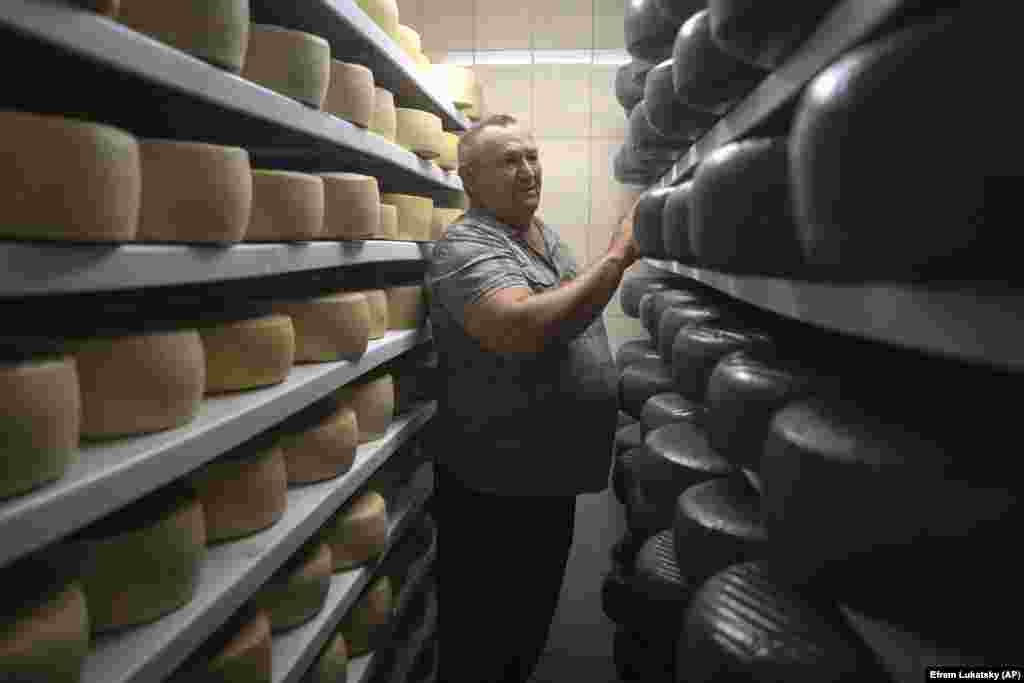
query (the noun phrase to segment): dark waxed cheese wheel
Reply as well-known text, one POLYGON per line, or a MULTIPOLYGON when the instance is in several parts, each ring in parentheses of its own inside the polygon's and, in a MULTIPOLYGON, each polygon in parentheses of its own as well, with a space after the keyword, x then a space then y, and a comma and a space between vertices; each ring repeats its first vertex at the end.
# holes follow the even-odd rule
POLYGON ((635 423, 638 421, 636 419, 626 413, 619 411, 617 420, 617 427, 620 429, 635 423))
POLYGON ((712 576, 697 591, 687 613, 677 652, 677 661, 685 663, 685 677, 676 678, 681 683, 710 683, 720 681, 827 681, 841 683, 889 680, 873 654, 848 625, 835 604, 818 599, 809 599, 771 577, 761 563, 749 562, 732 566, 712 576))
POLYGON ((677 304, 667 308, 659 318, 656 333, 652 335, 661 358, 670 362, 672 355, 672 348, 679 331, 685 326, 693 324, 704 324, 725 321, 736 323, 739 319, 739 315, 721 306, 693 304, 677 304))
POLYGON ((647 105, 645 101, 641 101, 630 113, 627 126, 626 142, 630 150, 640 162, 651 161, 655 162, 667 160, 674 163, 690 145, 692 141, 686 136, 672 136, 664 135, 651 126, 647 112, 647 105))
POLYGON ((640 197, 634 212, 634 238, 641 256, 660 259, 666 257, 662 236, 662 211, 666 200, 673 188, 657 188, 646 192, 640 197))
POLYGON ((615 447, 616 455, 632 449, 642 447, 648 430, 644 423, 640 421, 637 421, 632 424, 617 430, 615 437, 615 447))
POLYGON ((673 48, 673 81, 677 99, 691 107, 711 113, 721 113, 733 102, 749 93, 760 81, 765 74, 763 70, 745 63, 726 53, 713 41, 710 28, 710 22, 707 10, 703 10, 695 14, 680 27, 673 48))
MULTIPOLYGON (((670 507, 663 504, 659 505, 642 485, 635 485, 627 488, 625 507, 627 525, 631 532, 641 537, 647 538, 671 526, 672 518, 670 507)), ((644 449, 637 449, 635 456, 640 456, 644 454, 644 449)), ((625 464, 636 465, 638 458, 635 458, 625 464)), ((629 477, 636 478, 635 471, 629 477)))
POLYGON ((643 99, 646 76, 654 65, 654 63, 642 60, 634 59, 630 62, 622 65, 617 69, 615 81, 615 93, 617 99, 627 114, 643 99))
POLYGON ((705 400, 710 377, 715 367, 721 358, 735 351, 767 348, 771 346, 769 338, 764 333, 747 331, 716 324, 696 324, 682 327, 673 342, 671 366, 675 390, 684 396, 700 402, 705 400))
POLYGON ((703 9, 708 5, 707 0, 654 0, 659 9, 665 16, 670 17, 680 25, 696 12, 703 9))
POLYGON ((637 556, 635 567, 634 581, 637 591, 643 594, 647 615, 645 619, 662 623, 679 624, 685 613, 685 607, 692 597, 698 584, 690 579, 687 566, 683 571, 677 558, 672 530, 666 529, 651 537, 645 542, 637 556), (657 614, 652 614, 650 610, 656 610, 657 614))
POLYGON ((625 369, 629 365, 642 360, 657 361, 661 361, 662 359, 652 342, 648 340, 634 340, 621 345, 616 353, 616 364, 620 371, 625 369))
POLYGON ((626 505, 628 497, 629 490, 632 485, 632 467, 638 447, 624 451, 620 451, 613 461, 611 480, 612 489, 616 499, 621 505, 626 505))
POLYGON ((695 265, 696 259, 690 243, 690 231, 692 223, 692 196, 693 180, 688 180, 674 187, 674 191, 666 201, 663 211, 663 242, 667 258, 689 265, 695 265))
POLYGON ((662 316, 670 308, 676 306, 695 305, 707 301, 707 297, 688 291, 677 289, 651 292, 649 297, 645 296, 641 298, 639 312, 641 321, 648 333, 655 342, 662 316))
POLYGON ((644 405, 641 416, 642 423, 647 431, 657 429, 667 424, 684 421, 699 424, 703 418, 704 412, 704 406, 694 402, 675 393, 663 393, 652 396, 644 405))
POLYGON ((708 0, 707 4, 714 40, 725 51, 741 60, 770 70, 779 65, 814 29, 837 0, 812 0, 808 2, 779 4, 765 2, 761 0, 708 0))
POLYGON ((613 176, 617 182, 627 185, 647 186, 663 174, 675 161, 674 156, 669 154, 653 155, 649 154, 641 155, 634 150, 628 137, 613 156, 613 176))
POLYGON ((678 497, 673 531, 678 561, 684 564, 687 577, 700 584, 717 572, 737 563, 762 559, 767 538, 761 507, 760 496, 740 473, 729 476, 717 478, 690 487, 678 497))
POLYGON ((624 24, 624 31, 626 50, 635 58, 658 63, 670 55, 674 38, 680 23, 660 11, 655 0, 631 0, 625 5, 624 24))
POLYGON ((667 276, 657 275, 655 276, 632 276, 624 279, 620 287, 620 294, 619 298, 623 313, 629 317, 638 318, 640 314, 639 309, 640 301, 645 294, 661 290, 670 289, 686 280, 679 276, 667 276))
POLYGON ((660 361, 641 361, 626 367, 620 377, 619 388, 621 409, 639 420, 642 411, 643 405, 651 396, 673 390, 673 380, 670 367, 665 362, 660 361))
POLYGON ((715 116, 693 108, 681 102, 676 98, 673 80, 673 60, 669 59, 660 63, 648 72, 644 86, 644 94, 645 110, 650 126, 662 136, 695 140, 715 123, 715 116))
POLYGON ((670 526, 678 496, 693 485, 712 478, 735 474, 738 470, 711 449, 701 428, 689 422, 674 422, 651 431, 645 437, 645 444, 642 454, 637 457, 637 485, 645 488, 659 506, 672 508, 666 528, 670 526))
POLYGON ((731 273, 784 276, 800 276, 803 259, 791 198, 786 138, 746 140, 725 145, 714 151, 698 166, 693 182, 691 201, 690 244, 699 266, 731 273))

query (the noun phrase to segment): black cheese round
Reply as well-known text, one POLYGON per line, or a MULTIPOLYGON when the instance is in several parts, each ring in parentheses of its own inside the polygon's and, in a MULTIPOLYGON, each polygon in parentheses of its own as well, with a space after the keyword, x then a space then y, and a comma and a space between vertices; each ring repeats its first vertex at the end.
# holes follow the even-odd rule
POLYGON ((681 137, 676 138, 663 135, 650 125, 646 111, 646 103, 642 101, 631 111, 627 124, 627 130, 624 142, 635 162, 646 170, 670 166, 678 160, 691 144, 689 139, 681 137))
POLYGON ((635 583, 650 601, 652 606, 656 606, 660 610, 667 608, 669 618, 677 623, 683 616, 685 606, 689 601, 697 584, 690 579, 688 568, 686 572, 681 571, 676 552, 672 530, 665 530, 649 538, 643 545, 636 558, 635 571, 635 583))
POLYGON ((646 76, 654 65, 654 63, 642 60, 634 59, 630 62, 622 65, 616 70, 615 87, 616 98, 627 114, 643 99, 646 76))
POLYGON ((686 265, 696 265, 696 259, 690 243, 690 228, 692 221, 692 209, 691 204, 693 183, 691 179, 673 187, 674 191, 666 201, 663 211, 663 241, 667 257, 686 265))
POLYGON ((673 80, 673 60, 669 59, 660 63, 649 71, 645 82, 643 99, 649 125, 662 135, 671 138, 685 138, 691 140, 696 140, 715 123, 716 117, 703 111, 691 107, 681 102, 676 98, 673 80))
POLYGON ((663 393, 652 396, 644 405, 641 416, 642 423, 647 430, 653 430, 668 424, 684 421, 700 425, 704 415, 704 406, 689 400, 676 393, 663 393))
POLYGON ((611 481, 613 492, 618 502, 622 505, 628 505, 629 491, 633 485, 636 453, 640 448, 633 448, 619 453, 613 462, 611 481))
POLYGON ((707 324, 725 321, 738 323, 738 315, 723 306, 716 305, 682 304, 676 304, 666 309, 661 315, 653 338, 660 357, 671 363, 673 345, 680 330, 685 326, 693 324, 707 324))
POLYGON ((719 324, 698 324, 681 327, 673 343, 671 367, 675 391, 695 401, 704 402, 710 377, 719 360, 727 354, 740 350, 769 347, 771 343, 767 336, 759 332, 742 330, 734 326, 727 327, 719 324))
POLYGON ((615 454, 618 455, 626 451, 643 446, 645 437, 648 430, 644 423, 640 421, 636 421, 632 424, 621 428, 616 432, 615 439, 615 454))
POLYGON ((628 426, 637 422, 637 420, 631 416, 619 410, 618 417, 617 427, 620 429, 624 427, 628 426))
POLYGON ((624 22, 625 48, 633 57, 657 63, 665 59, 670 55, 675 34, 679 26, 679 22, 664 14, 658 9, 655 0, 631 0, 625 5, 624 22))
POLYGON ((671 508, 669 520, 674 516, 674 507, 679 495, 691 486, 711 478, 734 474, 737 470, 709 446, 703 431, 699 426, 687 421, 669 423, 647 433, 643 453, 637 457, 642 464, 638 471, 638 476, 643 477, 635 483, 650 492, 653 499, 661 506, 671 508))
POLYGON ((668 196, 672 192, 672 188, 655 188, 646 192, 640 197, 634 212, 634 238, 641 256, 650 258, 663 259, 666 255, 662 237, 662 210, 668 196))
POLYGON ((708 0, 707 5, 710 17, 712 34, 717 44, 725 51, 743 61, 770 70, 778 66, 810 34, 837 0, 814 0, 797 3, 767 3, 762 0, 708 0))
POLYGON ((667 275, 657 275, 653 276, 641 275, 636 275, 623 279, 620 287, 619 300, 623 312, 627 317, 640 318, 639 308, 642 297, 646 294, 661 290, 673 288, 686 281, 681 276, 667 275))
POLYGON ((616 152, 613 158, 613 176, 616 181, 625 185, 645 186, 649 185, 659 178, 674 162, 674 155, 639 155, 632 146, 628 134, 626 139, 616 152))
POLYGON ((697 305, 704 301, 708 301, 708 297, 691 291, 680 289, 672 289, 652 292, 640 299, 639 316, 641 321, 655 345, 661 319, 664 313, 669 309, 676 306, 697 305))
POLYGON ((627 366, 623 371, 620 377, 620 408, 635 418, 639 419, 642 412, 643 405, 651 396, 672 390, 673 379, 670 367, 663 361, 640 361, 627 366))
POLYGON ((657 349, 650 340, 634 340, 625 343, 620 346, 616 353, 616 364, 620 371, 624 370, 627 366, 639 361, 661 361, 662 359, 657 349))

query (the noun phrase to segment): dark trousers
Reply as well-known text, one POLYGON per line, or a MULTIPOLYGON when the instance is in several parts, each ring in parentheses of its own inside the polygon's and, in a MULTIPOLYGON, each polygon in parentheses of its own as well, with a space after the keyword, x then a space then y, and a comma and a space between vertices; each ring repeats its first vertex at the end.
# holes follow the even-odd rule
POLYGON ((532 674, 544 650, 559 597, 572 541, 575 515, 575 497, 533 497, 492 495, 468 489, 440 464, 436 467, 435 496, 438 530, 438 580, 440 653, 438 678, 446 683, 525 683, 532 674))

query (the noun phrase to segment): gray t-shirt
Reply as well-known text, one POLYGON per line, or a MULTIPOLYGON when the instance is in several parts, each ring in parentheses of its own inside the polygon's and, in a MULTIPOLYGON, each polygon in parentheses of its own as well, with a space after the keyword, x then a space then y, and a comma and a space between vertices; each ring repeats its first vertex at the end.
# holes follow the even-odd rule
POLYGON ((568 343, 553 343, 539 354, 506 354, 487 351, 463 329, 465 307, 498 289, 521 285, 541 293, 577 276, 577 264, 559 236, 537 219, 551 259, 541 255, 489 211, 473 208, 448 227, 445 237, 436 242, 425 279, 433 333, 437 347, 443 385, 436 428, 444 447, 437 455, 468 487, 487 492, 510 495, 573 495, 606 489, 618 412, 617 377, 603 320, 600 316, 585 331, 568 343))

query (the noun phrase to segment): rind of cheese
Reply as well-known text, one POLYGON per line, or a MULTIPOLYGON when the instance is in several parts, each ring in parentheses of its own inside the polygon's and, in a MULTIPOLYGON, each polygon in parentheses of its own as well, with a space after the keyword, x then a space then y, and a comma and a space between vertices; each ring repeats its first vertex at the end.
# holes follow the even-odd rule
POLYGON ((244 239, 251 215, 253 186, 249 153, 242 148, 191 142, 149 139, 139 141, 143 184, 138 236, 140 241, 202 243, 234 243, 244 239))
POLYGON ((389 330, 402 330, 419 329, 425 320, 426 310, 426 303, 423 288, 420 284, 411 286, 393 287, 387 290, 388 300, 389 330))
POLYGON ((463 110, 471 108, 474 101, 474 86, 477 81, 475 73, 472 69, 463 66, 448 64, 433 64, 430 70, 433 75, 434 82, 449 95, 456 108, 463 110))
POLYGON ((377 235, 380 228, 380 195, 379 184, 376 177, 352 173, 319 173, 324 182, 325 196, 325 214, 323 235, 325 239, 352 240, 363 239, 377 235))
POLYGON ((374 113, 369 130, 395 143, 397 135, 397 120, 394 93, 380 87, 375 87, 375 104, 374 113))
POLYGON ((264 612, 257 612, 253 618, 246 622, 225 645, 222 650, 207 662, 203 668, 190 673, 190 680, 199 683, 270 683, 272 679, 272 642, 269 616, 264 612))
POLYGON ((47 596, 45 600, 13 614, 0 618, 0 668, 4 680, 21 683, 77 683, 81 678, 82 666, 90 647, 90 624, 85 595, 76 581, 47 596))
POLYGON ((348 63, 332 59, 331 66, 330 86, 323 107, 328 113, 348 121, 364 129, 369 127, 372 121, 375 107, 375 83, 372 71, 363 65, 348 63))
POLYGON ((385 626, 389 623, 392 613, 394 599, 390 579, 386 576, 380 576, 360 598, 343 620, 341 630, 349 647, 349 657, 359 657, 377 648, 378 639, 385 626))
POLYGON ((404 194, 386 193, 380 198, 383 203, 397 206, 399 221, 399 240, 418 241, 429 241, 433 216, 433 200, 428 197, 404 194))
POLYGON ((342 292, 305 301, 280 302, 274 305, 274 309, 291 316, 294 325, 296 340, 295 362, 299 363, 356 360, 367 351, 369 339, 370 316, 369 305, 363 295, 350 292, 342 292))
POLYGON ((252 207, 249 225, 245 235, 246 241, 306 241, 319 239, 324 229, 325 200, 323 179, 316 175, 286 171, 254 169, 252 173, 252 207))
POLYGON ((383 437, 389 428, 394 418, 394 383, 391 374, 385 374, 373 379, 343 386, 334 394, 338 399, 355 410, 360 430, 360 445, 383 437))
POLYGON ((377 236, 379 239, 399 241, 399 215, 397 207, 391 204, 384 204, 380 204, 381 218, 380 229, 377 236))
POLYGON ((399 25, 399 8, 396 0, 356 0, 357 5, 388 35, 392 35, 397 32, 399 25))
POLYGON ((331 546, 334 572, 347 571, 366 563, 378 556, 385 550, 388 538, 388 519, 387 504, 385 498, 375 491, 368 491, 337 513, 333 520, 323 530, 323 541, 331 546))
POLYGON ((208 543, 212 544, 247 536, 270 527, 280 519, 286 508, 288 479, 283 451, 277 447, 266 448, 244 445, 203 466, 189 478, 202 501, 208 543))
POLYGON ((328 644, 321 652, 311 674, 311 683, 337 683, 346 681, 349 657, 347 644, 343 635, 339 630, 332 638, 328 644))
POLYGON ((400 23, 393 34, 396 41, 403 50, 411 57, 422 50, 422 41, 419 33, 411 27, 400 23))
POLYGON ((341 407, 321 422, 308 429, 295 433, 281 433, 277 441, 284 454, 289 484, 306 484, 337 477, 349 471, 355 460, 359 438, 358 420, 355 411, 347 407, 341 407))
POLYGON ((130 28, 234 73, 240 73, 246 60, 250 31, 250 0, 177 0, 173 2, 163 2, 159 0, 121 0, 116 19, 130 28))
POLYGON ((251 81, 317 109, 322 108, 329 89, 331 72, 331 45, 322 37, 301 31, 263 24, 252 24, 250 31, 249 49, 241 75, 251 81))
POLYGON ((102 438, 155 432, 181 426, 192 420, 199 408, 205 388, 205 362, 202 341, 196 329, 106 338, 96 338, 68 343, 67 348, 75 358, 81 392, 82 410, 81 435, 91 438, 102 438))
POLYGON ((437 115, 421 110, 405 108, 396 108, 397 134, 397 143, 422 158, 429 159, 435 159, 441 156, 443 148, 441 119, 437 115))
POLYGON ((332 559, 330 546, 321 543, 302 550, 287 563, 259 590, 254 598, 254 606, 267 612, 270 618, 272 632, 276 633, 296 627, 314 618, 322 610, 331 582, 332 559))
POLYGON ((61 477, 70 465, 77 460, 81 425, 81 405, 78 375, 74 359, 68 355, 0 365, 0 416, 0 499, 24 493, 61 477))
POLYGON ((136 239, 141 201, 142 179, 139 145, 134 137, 118 128, 57 116, 0 110, 0 203, 5 209, 0 225, 0 238, 58 241, 117 242, 136 239))
POLYGON ((247 390, 280 383, 286 379, 296 357, 296 333, 291 319, 286 315, 270 315, 209 327, 200 328, 206 362, 206 394, 247 390))
POLYGON ((431 239, 434 241, 440 240, 446 232, 448 227, 460 217, 465 212, 461 209, 452 209, 440 207, 435 207, 433 213, 433 218, 431 228, 431 239))
POLYGON ((370 311, 370 329, 369 336, 370 340, 379 339, 386 335, 388 328, 388 318, 387 295, 386 290, 382 289, 376 289, 374 290, 361 290, 355 293, 362 294, 367 300, 370 311))
POLYGON ((441 136, 441 150, 440 157, 437 162, 440 167, 447 171, 456 171, 458 168, 458 148, 459 136, 454 133, 446 131, 442 131, 441 136))

